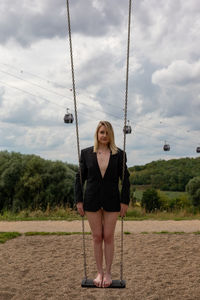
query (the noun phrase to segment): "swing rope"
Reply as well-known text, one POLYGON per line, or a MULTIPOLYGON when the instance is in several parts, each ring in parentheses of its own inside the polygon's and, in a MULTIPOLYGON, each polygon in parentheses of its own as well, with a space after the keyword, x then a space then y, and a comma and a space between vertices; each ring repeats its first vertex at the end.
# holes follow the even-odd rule
MULTIPOLYGON (((126 133, 125 129, 127 124, 127 113, 128 95, 128 90, 129 72, 129 65, 130 47, 130 30, 131 18, 132 0, 129 0, 129 9, 128 26, 128 30, 127 49, 127 55, 126 74, 126 83, 125 94, 124 113, 124 134, 123 153, 123 163, 122 182, 122 187, 123 185, 123 181, 124 181, 126 157, 125 155, 126 145, 126 133)), ((121 250, 120 277, 121 282, 123 278, 123 229, 124 217, 121 217, 121 250)))
MULTIPOLYGON (((79 136, 78 123, 77 104, 76 97, 75 78, 74 73, 73 52, 72 47, 71 30, 70 19, 69 0, 66 0, 67 9, 68 29, 69 36, 70 52, 71 61, 72 83, 73 93, 74 103, 75 119, 76 127, 77 147, 78 153, 79 169, 81 188, 82 186, 82 191, 83 193, 83 188, 81 171, 80 158, 80 149, 79 136)), ((130 40, 130 34, 131 12, 131 6, 132 0, 129 0, 129 8, 128 29, 128 33, 127 54, 126 77, 125 101, 124 110, 124 127, 125 129, 125 127, 127 123, 127 114, 128 94, 128 90, 129 68, 129 62, 130 40)), ((87 268, 86 255, 85 238, 85 234, 84 217, 82 217, 82 234, 83 246, 84 268, 84 272, 85 278, 87 281, 87 268)), ((120 274, 120 280, 122 283, 123 277, 123 223, 124 219, 125 218, 121 217, 121 251, 120 274)), ((126 157, 125 158, 126 143, 126 133, 124 129, 123 155, 122 183, 123 186, 125 170, 125 163, 126 157)))
MULTIPOLYGON (((83 191, 82 176, 81 172, 80 157, 80 149, 79 138, 78 121, 77 104, 76 97, 75 78, 74 72, 73 53, 72 47, 71 28, 69 4, 69 2, 70 1, 66 0, 67 9, 68 29, 69 36, 70 52, 71 62, 72 82, 72 86, 74 102, 75 119, 76 127, 77 146, 78 154, 79 167, 80 181, 82 189, 82 193, 83 191)), ((82 233, 83 247, 84 267, 84 273, 86 280, 87 278, 87 269, 86 256, 85 237, 85 231, 84 220, 84 216, 82 216, 82 233)))

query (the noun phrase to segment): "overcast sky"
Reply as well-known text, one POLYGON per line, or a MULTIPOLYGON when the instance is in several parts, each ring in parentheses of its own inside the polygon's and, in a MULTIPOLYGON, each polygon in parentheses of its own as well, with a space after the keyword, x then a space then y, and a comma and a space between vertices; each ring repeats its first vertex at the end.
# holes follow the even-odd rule
MULTIPOLYGON (((132 9, 128 109, 128 115, 132 128, 132 134, 127 136, 127 146, 128 166, 145 164, 154 160, 187 157, 197 157, 196 148, 200 143, 200 46, 199 38, 200 28, 200 0, 135 0, 132 9), (164 153, 163 148, 165 141, 171 146, 171 151, 164 153)), ((74 115, 69 44, 67 22, 66 0, 0 0, 0 150, 16 151, 27 154, 35 154, 47 159, 65 161, 78 164, 75 124, 64 124, 63 119, 67 106, 74 115)), ((123 112, 125 93, 128 9, 129 0, 70 0, 70 10, 79 124, 80 147, 84 148, 93 145, 94 132, 99 120, 109 120, 114 128, 117 147, 123 148, 123 112)))

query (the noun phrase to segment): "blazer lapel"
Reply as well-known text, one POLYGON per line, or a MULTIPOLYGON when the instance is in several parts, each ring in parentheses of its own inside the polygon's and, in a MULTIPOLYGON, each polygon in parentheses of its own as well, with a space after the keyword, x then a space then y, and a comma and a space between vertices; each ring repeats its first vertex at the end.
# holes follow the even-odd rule
POLYGON ((113 166, 115 163, 115 162, 117 155, 112 155, 112 153, 110 153, 110 157, 106 171, 103 178, 107 177, 107 175, 108 177, 111 172, 112 174, 113 166))
POLYGON ((104 179, 109 171, 110 167, 111 162, 112 164, 113 157, 112 153, 110 153, 110 157, 109 159, 107 168, 105 172, 104 176, 103 178, 99 167, 99 166, 97 158, 97 154, 95 153, 94 152, 95 164, 95 168, 98 173, 98 174, 102 180, 103 179, 104 179))
POLYGON ((97 159, 97 155, 94 151, 92 154, 94 155, 92 155, 93 157, 94 166, 96 173, 96 175, 97 173, 102 180, 102 176, 101 173, 97 159))

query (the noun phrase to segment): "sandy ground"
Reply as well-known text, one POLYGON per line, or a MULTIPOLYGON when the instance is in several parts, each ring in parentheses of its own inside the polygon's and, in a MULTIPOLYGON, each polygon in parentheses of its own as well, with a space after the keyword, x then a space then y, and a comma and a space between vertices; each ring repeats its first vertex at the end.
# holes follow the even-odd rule
MULTIPOLYGON (((31 221, 18 221, 16 222, 0 221, 0 231, 16 231, 22 233, 30 231, 35 231, 54 232, 58 231, 65 232, 79 232, 82 230, 82 226, 81 221, 31 221)), ((157 221, 148 220, 144 221, 124 221, 124 231, 128 231, 132 233, 150 232, 159 231, 168 231, 173 232, 178 231, 191 232, 200 231, 200 220, 182 221, 171 221, 173 220, 165 221, 157 221)), ((121 228, 121 221, 117 221, 116 232, 120 232, 121 228)), ((85 227, 85 231, 90 231, 89 226, 87 221, 84 221, 85 227)))
MULTIPOLYGON (((173 231, 184 231, 191 232, 199 230, 200 221, 179 221, 174 224, 183 224, 183 227, 174 228, 171 221, 142 221, 125 224, 124 229, 133 233, 124 236, 124 278, 126 282, 126 289, 89 289, 81 288, 80 284, 84 274, 83 269, 82 239, 80 235, 62 236, 36 236, 28 237, 22 236, 0 245, 0 300, 7 300, 11 299, 16 300, 79 300, 86 299, 93 300, 97 299, 114 300, 120 299, 124 300, 135 299, 139 300, 152 299, 156 300, 163 299, 187 300, 200 299, 200 235, 188 234, 164 234, 147 234, 135 233, 136 227, 139 232, 148 231, 159 231, 164 230, 173 231)), ((91 235, 86 235, 88 277, 93 278, 96 274, 93 253, 91 235)), ((119 279, 120 267, 120 235, 117 230, 115 237, 115 254, 112 272, 114 279, 119 279)), ((52 222, 45 222, 47 227, 40 227, 37 221, 38 231, 57 231, 64 226, 64 231, 68 231, 66 223, 56 222, 57 226, 51 228, 52 222)), ((12 222, 0 222, 0 231, 13 231, 11 227, 12 222), (9 230, 5 230, 4 223, 7 223, 9 230)), ((23 223, 23 231, 35 231, 35 228, 26 227, 24 222, 16 222, 15 231, 20 231, 18 225, 23 223)), ((70 222, 70 228, 76 226, 74 222, 70 222)), ((77 231, 80 231, 80 224, 77 231)))

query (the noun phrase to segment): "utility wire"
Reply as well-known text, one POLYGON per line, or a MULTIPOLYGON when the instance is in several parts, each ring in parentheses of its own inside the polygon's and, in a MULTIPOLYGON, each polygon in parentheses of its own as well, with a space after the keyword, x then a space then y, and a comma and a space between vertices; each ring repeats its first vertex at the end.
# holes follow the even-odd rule
MULTIPOLYGON (((64 106, 54 102, 42 96, 34 94, 25 90, 14 86, 2 81, 0 81, 3 84, 9 87, 10 88, 15 89, 19 91, 29 95, 33 97, 39 98, 46 102, 50 103, 58 107, 60 107, 66 109, 66 107, 67 107, 71 106, 69 105, 64 106)), ((143 125, 141 125, 138 123, 134 123, 134 127, 139 126, 139 127, 154 133, 157 132, 158 134, 162 134, 162 129, 160 130, 156 128, 150 128, 143 125)), ((122 113, 120 117, 120 115, 116 115, 112 113, 101 110, 95 108, 96 113, 97 112, 101 112, 102 113, 110 116, 117 120, 121 120, 122 118, 122 113)), ((168 135, 168 133, 163 139, 163 140, 167 140, 168 142, 172 139, 171 138, 177 139, 177 135, 172 134, 168 135)), ((90 106, 85 103, 82 102, 81 104, 85 106, 90 106)), ((87 116, 87 113, 83 112, 80 113, 87 116)), ((74 100, 70 99, 66 99, 71 102, 74 100)), ((191 135, 191 131, 188 133, 186 130, 187 134, 191 135)), ((176 129, 181 129, 183 128, 176 127, 176 129)), ((31 99, 31 100, 37 102, 33 99, 31 99)), ((169 125, 167 125, 167 128, 169 128, 169 125)), ((160 122, 163 124, 164 124, 164 122, 160 122)), ((194 133, 192 134, 196 134, 198 133, 194 133)), ((13 75, 12 75, 12 76, 16 77, 13 75)), ((136 131, 136 129, 133 130, 136 131)), ((7 73, 6 71, 5 73, 7 73)), ((88 109, 87 110, 88 112, 88 109)), ((174 128, 173 129, 174 131, 174 128)))
MULTIPOLYGON (((50 83, 54 85, 59 85, 59 83, 52 81, 46 78, 40 76, 28 71, 24 71, 21 67, 20 73, 23 74, 25 73, 37 78, 41 79, 48 83, 50 83)), ((8 64, 2 63, 0 63, 2 65, 7 66, 5 67, 9 67, 13 69, 14 69, 19 72, 19 69, 8 64)))
POLYGON ((60 94, 52 90, 46 88, 42 86, 32 82, 28 80, 24 79, 20 77, 5 71, 1 70, 0 71, 1 72, 8 75, 18 79, 22 81, 26 82, 30 84, 40 88, 50 93, 52 93, 58 96, 60 96, 66 98, 66 95, 60 94))

